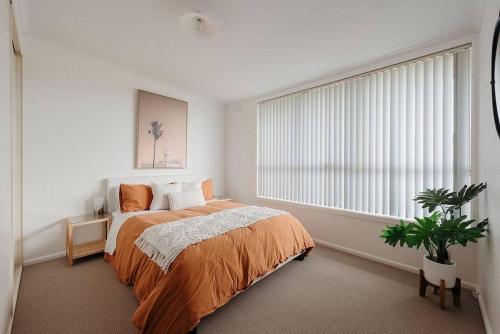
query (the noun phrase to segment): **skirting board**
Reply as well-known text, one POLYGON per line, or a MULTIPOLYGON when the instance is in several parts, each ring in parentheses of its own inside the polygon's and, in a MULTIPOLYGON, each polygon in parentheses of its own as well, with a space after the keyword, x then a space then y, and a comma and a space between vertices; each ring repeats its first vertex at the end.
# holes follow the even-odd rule
MULTIPOLYGON (((364 258, 370 260, 413 273, 418 274, 419 268, 396 261, 374 255, 364 252, 343 246, 324 241, 319 239, 313 238, 314 242, 322 246, 336 250, 346 253, 364 258)), ((477 291, 477 285, 473 283, 466 281, 462 281, 462 286, 473 291, 477 291)))
POLYGON ((480 309, 483 320, 483 323, 485 328, 486 334, 492 334, 494 333, 489 320, 488 314, 485 303, 484 302, 483 296, 480 291, 477 290, 476 292, 480 309))
POLYGON ((66 256, 65 250, 61 252, 59 252, 35 258, 25 260, 23 264, 25 266, 48 261, 58 258, 66 256))

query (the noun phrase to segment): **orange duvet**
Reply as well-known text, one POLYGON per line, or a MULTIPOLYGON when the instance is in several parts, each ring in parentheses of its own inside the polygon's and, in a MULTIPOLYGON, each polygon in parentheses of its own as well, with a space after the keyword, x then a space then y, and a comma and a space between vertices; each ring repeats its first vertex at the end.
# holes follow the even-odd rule
POLYGON ((244 205, 228 202, 211 202, 204 206, 178 211, 150 213, 131 217, 122 226, 118 234, 116 251, 113 256, 106 254, 105 258, 115 269, 119 278, 123 283, 131 285, 140 305, 133 316, 133 323, 144 333, 186 333, 195 328, 201 319, 229 301, 236 293, 249 287, 255 279, 272 270, 291 256, 315 247, 311 237, 298 220, 289 214, 282 215, 258 221, 250 226, 233 230, 190 246, 183 250, 172 263, 166 274, 133 243, 145 229, 154 225, 194 216, 205 215, 222 210, 244 205))

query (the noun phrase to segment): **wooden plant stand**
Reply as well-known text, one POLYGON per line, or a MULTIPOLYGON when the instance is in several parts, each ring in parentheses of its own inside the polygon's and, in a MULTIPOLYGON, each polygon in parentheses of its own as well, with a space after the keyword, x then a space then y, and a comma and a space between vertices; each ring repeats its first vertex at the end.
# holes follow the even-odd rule
POLYGON ((461 304, 461 278, 456 278, 455 284, 453 288, 445 288, 445 281, 443 280, 440 281, 440 286, 437 286, 427 281, 425 277, 422 269, 420 269, 419 272, 420 288, 419 293, 421 297, 425 297, 427 287, 431 285, 434 289, 434 294, 440 294, 440 305, 441 309, 445 309, 445 296, 446 290, 451 290, 453 297, 453 304, 459 308, 461 304))

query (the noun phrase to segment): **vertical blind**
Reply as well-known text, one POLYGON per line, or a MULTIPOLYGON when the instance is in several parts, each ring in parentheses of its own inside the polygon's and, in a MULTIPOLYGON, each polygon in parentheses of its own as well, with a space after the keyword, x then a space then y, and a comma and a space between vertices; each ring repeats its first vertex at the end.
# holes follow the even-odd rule
POLYGON ((413 199, 421 191, 427 188, 442 188, 457 189, 469 181, 470 157, 470 45, 467 45, 336 82, 258 103, 258 196, 328 207, 407 218, 422 214, 420 207, 413 199))

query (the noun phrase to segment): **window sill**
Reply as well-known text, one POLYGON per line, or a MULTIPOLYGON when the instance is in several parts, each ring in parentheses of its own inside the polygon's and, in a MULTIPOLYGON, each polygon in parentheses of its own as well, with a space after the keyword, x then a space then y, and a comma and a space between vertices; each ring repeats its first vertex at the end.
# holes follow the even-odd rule
POLYGON ((411 220, 397 217, 378 214, 367 213, 350 210, 346 209, 327 207, 310 204, 306 204, 292 201, 278 199, 260 196, 257 196, 257 200, 266 203, 274 203, 278 205, 286 205, 302 209, 326 213, 339 215, 372 221, 375 222, 394 225, 399 224, 400 220, 404 220, 409 223, 411 220))

